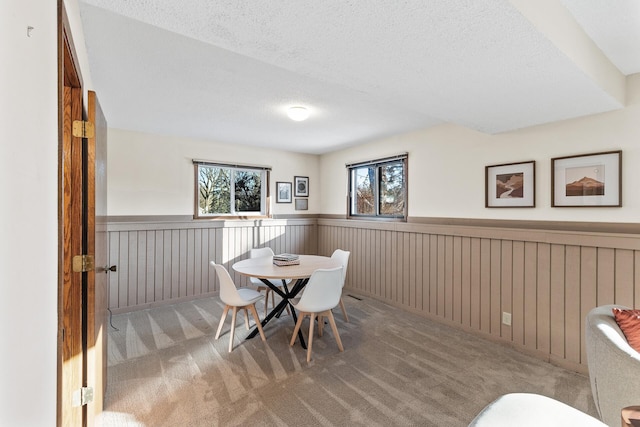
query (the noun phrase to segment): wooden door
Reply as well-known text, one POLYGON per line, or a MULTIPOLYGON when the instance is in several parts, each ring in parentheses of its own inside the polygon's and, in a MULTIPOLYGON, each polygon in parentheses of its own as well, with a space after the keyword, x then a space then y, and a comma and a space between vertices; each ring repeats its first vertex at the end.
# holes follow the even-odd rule
POLYGON ((87 186, 86 196, 87 202, 87 253, 94 256, 95 269, 87 275, 87 370, 87 385, 93 387, 94 399, 88 406, 88 425, 94 425, 93 418, 102 411, 106 384, 107 352, 108 298, 107 286, 108 260, 108 242, 106 225, 107 211, 107 124, 95 92, 88 91, 87 120, 95 128, 94 133, 87 138, 86 174, 87 186))
POLYGON ((83 407, 75 402, 85 381, 85 361, 83 335, 83 272, 73 272, 73 257, 83 254, 83 237, 85 230, 83 219, 83 138, 73 136, 73 121, 82 121, 83 115, 82 100, 83 94, 81 77, 78 71, 73 45, 64 9, 60 6, 60 71, 59 78, 61 134, 59 156, 60 179, 59 196, 59 242, 60 249, 58 316, 59 320, 58 331, 58 395, 57 422, 59 426, 80 426, 84 424, 83 407))
POLYGON ((61 1, 59 0, 59 121, 60 127, 59 172, 59 276, 58 373, 57 426, 78 426, 93 425, 96 415, 102 411, 106 379, 107 278, 105 273, 107 264, 106 209, 106 122, 94 92, 89 92, 86 116, 83 107, 83 88, 68 21, 61 1), (94 398, 88 398, 84 391, 89 389, 94 398))

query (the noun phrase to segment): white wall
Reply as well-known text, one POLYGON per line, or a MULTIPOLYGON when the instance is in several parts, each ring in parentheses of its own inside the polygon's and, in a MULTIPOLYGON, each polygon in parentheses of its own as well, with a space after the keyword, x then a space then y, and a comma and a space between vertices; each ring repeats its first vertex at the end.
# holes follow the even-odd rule
POLYGON ((0 303, 0 337, 3 347, 0 357, 0 425, 11 426, 55 425, 56 417, 57 281, 57 87, 56 2, 48 0, 3 0, 0 16, 0 94, 0 184, 3 206, 0 210, 0 283, 3 293, 0 303), (27 26, 34 27, 31 37, 27 37, 27 26))
POLYGON ((268 166, 272 167, 271 178, 272 214, 299 214, 316 213, 320 212, 318 161, 317 156, 220 143, 210 141, 157 135, 110 128, 108 136, 108 211, 109 216, 134 215, 194 215, 194 172, 193 159, 268 166), (280 181, 292 182, 295 175, 309 176, 309 211, 295 211, 294 204, 275 204, 275 182, 280 181))
POLYGON ((310 176, 309 211, 295 211, 292 204, 272 204, 273 214, 314 213, 345 215, 347 178, 346 163, 383 157, 403 152, 409 152, 409 217, 438 217, 613 222, 639 222, 640 195, 634 189, 634 183, 639 182, 640 170, 633 166, 640 163, 640 127, 636 124, 640 119, 640 74, 627 78, 627 107, 618 111, 495 135, 488 135, 453 125, 443 125, 386 139, 320 156, 306 155, 199 140, 149 134, 113 129, 109 129, 109 215, 192 215, 194 191, 192 158, 273 166, 271 181, 273 194, 276 181, 292 181, 294 175, 310 176), (623 208, 550 208, 550 159, 554 157, 614 150, 623 150, 623 208), (536 160, 536 208, 488 209, 484 207, 484 166, 529 160, 536 160))
POLYGON ((379 158, 402 152, 409 152, 409 217, 441 217, 611 222, 640 222, 640 193, 636 188, 640 178, 640 101, 640 75, 627 77, 627 107, 618 111, 495 135, 487 135, 452 125, 443 125, 421 131, 386 139, 324 155, 320 159, 322 213, 345 215, 345 203, 347 180, 345 164, 357 161, 379 158), (554 157, 614 150, 623 150, 623 208, 550 208, 550 159, 554 157), (485 166, 523 161, 536 160, 536 208, 501 209, 484 207, 484 180, 485 166))
MULTIPOLYGON (((0 193, 4 202, 0 215, 0 283, 3 293, 0 303, 0 337, 2 344, 0 355, 0 426, 52 426, 56 424, 58 272, 58 125, 57 52, 57 4, 51 0, 3 0, 0 15, 0 128, 0 193), (32 26, 31 37, 27 36, 27 26, 32 26)), ((86 86, 90 80, 82 38, 76 0, 69 0, 67 8, 86 86)))

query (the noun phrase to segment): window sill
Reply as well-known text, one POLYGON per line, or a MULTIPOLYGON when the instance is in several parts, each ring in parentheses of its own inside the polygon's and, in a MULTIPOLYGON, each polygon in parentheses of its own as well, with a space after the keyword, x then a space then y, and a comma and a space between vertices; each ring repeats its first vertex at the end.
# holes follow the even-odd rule
POLYGON ((206 216, 200 216, 194 215, 193 218, 195 220, 212 220, 216 221, 233 220, 245 220, 266 219, 270 219, 273 217, 269 215, 254 215, 240 216, 236 215, 206 216))

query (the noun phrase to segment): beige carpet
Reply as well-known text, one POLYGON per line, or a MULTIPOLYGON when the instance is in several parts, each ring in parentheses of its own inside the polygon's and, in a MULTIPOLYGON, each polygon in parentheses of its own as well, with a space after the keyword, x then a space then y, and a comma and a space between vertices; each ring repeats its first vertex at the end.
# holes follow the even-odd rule
MULTIPOLYGON (((108 383, 104 413, 101 420, 104 426, 336 426, 355 425, 378 426, 466 426, 487 403, 507 392, 532 392, 550 396, 595 416, 588 377, 559 368, 511 349, 367 298, 361 300, 344 296, 351 323, 344 322, 339 309, 334 310, 345 351, 340 354, 328 324, 322 338, 314 338, 312 363, 306 363, 306 351, 297 343, 292 349, 288 345, 294 325, 291 317, 285 314, 265 327, 266 344, 258 337, 245 341, 246 331, 241 313, 238 317, 235 350, 228 354, 230 314, 219 341, 213 339, 223 307, 217 297, 113 316, 112 323, 118 330, 110 329, 108 383)), ((306 335, 308 324, 306 320, 303 326, 306 335)), ((262 315, 262 302, 257 308, 262 315)))

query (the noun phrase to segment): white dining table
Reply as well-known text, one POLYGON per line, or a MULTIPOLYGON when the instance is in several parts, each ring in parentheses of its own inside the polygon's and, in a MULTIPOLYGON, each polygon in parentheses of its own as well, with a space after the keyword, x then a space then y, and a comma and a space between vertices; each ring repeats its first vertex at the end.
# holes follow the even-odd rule
MULTIPOLYGON (((307 255, 299 255, 299 264, 283 266, 274 265, 272 256, 251 258, 237 262, 232 265, 233 270, 245 276, 258 278, 267 286, 283 299, 267 315, 261 322, 263 328, 274 316, 279 317, 288 304, 293 318, 294 326, 297 321, 297 316, 294 308, 290 301, 297 296, 307 283, 313 272, 319 269, 329 269, 342 266, 340 261, 325 256, 307 255), (283 279, 283 287, 277 287, 267 279, 283 279), (296 281, 290 289, 285 282, 290 279, 296 281)), ((307 348, 305 342, 299 330, 298 335, 303 348, 307 348)), ((247 340, 257 335, 257 327, 248 335, 247 340)))

